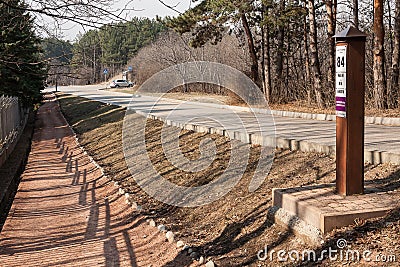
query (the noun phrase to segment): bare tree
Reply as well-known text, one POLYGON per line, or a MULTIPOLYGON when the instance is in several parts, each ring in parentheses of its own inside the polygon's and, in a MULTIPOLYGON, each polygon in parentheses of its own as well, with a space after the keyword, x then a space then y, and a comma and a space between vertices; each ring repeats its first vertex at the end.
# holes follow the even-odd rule
POLYGON ((359 28, 359 4, 358 0, 352 0, 352 4, 353 4, 352 8, 353 14, 353 24, 355 28, 359 28))
POLYGON ((396 0, 395 13, 394 37, 393 50, 392 59, 392 63, 390 73, 390 77, 388 87, 389 95, 388 104, 390 108, 398 108, 400 99, 399 98, 399 71, 400 49, 400 0, 396 0))
MULTIPOLYGON (((240 47, 237 39, 231 35, 224 36, 220 43, 215 45, 207 44, 203 47, 195 48, 189 46, 190 34, 179 35, 175 32, 169 31, 161 36, 151 45, 140 50, 137 56, 132 59, 129 64, 134 65, 135 74, 137 84, 141 84, 157 72, 174 65, 191 61, 206 61, 217 62, 228 65, 241 71, 247 74, 251 74, 251 63, 249 60, 248 49, 240 47)), ((217 91, 212 91, 216 88, 202 85, 201 87, 203 92, 208 92, 221 93, 222 91, 219 87, 217 91)), ((183 89, 186 93, 190 87, 184 87, 183 89)))
POLYGON ((317 28, 315 16, 315 5, 314 0, 308 0, 309 24, 310 30, 309 34, 310 38, 310 67, 312 71, 313 75, 313 87, 318 107, 322 108, 325 106, 323 96, 322 90, 321 73, 318 48, 317 43, 317 28))
POLYGON ((387 100, 386 102, 387 92, 385 76, 385 65, 384 42, 385 31, 384 27, 383 18, 384 9, 383 4, 383 0, 374 0, 374 51, 373 55, 374 59, 373 68, 374 84, 373 95, 375 106, 379 109, 383 109, 387 107, 387 100))
MULTIPOLYGON (((307 18, 308 17, 304 16, 303 21, 303 33, 304 53, 304 57, 305 67, 304 78, 305 82, 304 86, 306 90, 307 94, 307 104, 311 104, 312 99, 311 98, 311 90, 309 82, 311 77, 310 70, 309 50, 309 46, 308 37, 309 39, 308 28, 307 18)), ((304 9, 307 10, 307 4, 305 0, 304 3, 304 9)))
POLYGON ((257 84, 259 84, 259 78, 258 63, 259 65, 256 49, 255 47, 253 34, 250 28, 246 15, 244 11, 241 11, 241 16, 240 14, 242 24, 247 38, 247 40, 249 51, 252 63, 251 66, 251 74, 253 81, 257 84))
POLYGON ((262 21, 264 22, 261 26, 261 30, 262 59, 261 57, 262 63, 263 90, 267 100, 269 101, 271 100, 272 90, 271 66, 271 62, 270 31, 271 31, 270 27, 269 22, 265 23, 265 18, 269 17, 269 7, 262 2, 262 21))
POLYGON ((124 0, 123 7, 121 8, 114 8, 113 6, 115 2, 110 0, 81 0, 77 1, 63 0, 27 0, 25 6, 16 6, 14 1, 0 0, 0 3, 14 8, 23 9, 31 13, 36 18, 35 21, 37 28, 43 32, 53 36, 55 32, 59 30, 67 21, 75 23, 79 25, 85 29, 90 28, 98 28, 107 24, 122 21, 126 21, 126 17, 129 11, 135 10, 132 6, 132 0, 124 0), (55 24, 49 23, 51 19, 55 24), (53 28, 49 28, 50 24, 53 28))
MULTIPOLYGON (((284 48, 285 28, 282 22, 278 22, 277 33, 277 49, 275 65, 275 73, 276 77, 275 86, 279 89, 283 88, 282 87, 283 79, 282 74, 283 76, 283 70, 284 48)), ((286 5, 286 0, 281 0, 279 6, 279 18, 281 19, 283 13, 286 5)))
POLYGON ((328 70, 328 81, 329 87, 334 88, 335 74, 335 66, 334 62, 335 54, 335 41, 333 38, 334 33, 335 35, 336 27, 336 12, 337 0, 326 0, 325 3, 327 14, 327 32, 329 45, 328 70))

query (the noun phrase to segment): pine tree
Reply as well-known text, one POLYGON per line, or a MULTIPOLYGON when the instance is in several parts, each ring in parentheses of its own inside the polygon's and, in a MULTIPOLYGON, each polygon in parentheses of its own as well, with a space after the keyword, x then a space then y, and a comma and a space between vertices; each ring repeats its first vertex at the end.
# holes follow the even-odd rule
POLYGON ((130 58, 136 55, 141 48, 155 40, 158 35, 166 29, 159 21, 143 18, 133 18, 130 22, 105 25, 99 29, 93 29, 80 36, 73 46, 73 56, 71 64, 75 70, 79 73, 79 77, 85 80, 90 80, 94 83, 103 80, 102 69, 108 68, 112 76, 124 68, 130 58))
POLYGON ((188 32, 193 32, 193 38, 190 44, 194 47, 199 47, 204 45, 208 42, 215 44, 221 40, 229 25, 241 23, 243 31, 246 37, 247 45, 251 62, 251 77, 256 83, 260 85, 259 72, 259 56, 257 52, 256 41, 252 28, 255 20, 258 25, 261 19, 258 15, 258 22, 256 13, 259 13, 256 7, 258 3, 254 0, 203 0, 196 6, 176 18, 166 18, 167 25, 182 34, 188 32))
POLYGON ((10 0, 9 2, 0 2, 0 13, 2 14, 0 18, 0 94, 15 96, 19 97, 25 105, 30 105, 39 102, 41 98, 40 90, 44 88, 44 83, 47 71, 46 65, 43 60, 40 45, 40 40, 35 34, 33 28, 33 21, 28 13, 24 11, 24 4, 19 0, 10 0))

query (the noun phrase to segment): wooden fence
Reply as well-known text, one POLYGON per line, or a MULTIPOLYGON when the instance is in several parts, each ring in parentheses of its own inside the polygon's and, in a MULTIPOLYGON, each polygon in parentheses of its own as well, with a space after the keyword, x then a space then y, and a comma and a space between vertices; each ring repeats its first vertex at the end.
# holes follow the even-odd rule
POLYGON ((23 109, 19 102, 18 98, 12 97, 0 96, 0 166, 2 165, 14 148, 15 144, 23 130, 25 126, 27 121, 28 113, 26 109, 23 109))

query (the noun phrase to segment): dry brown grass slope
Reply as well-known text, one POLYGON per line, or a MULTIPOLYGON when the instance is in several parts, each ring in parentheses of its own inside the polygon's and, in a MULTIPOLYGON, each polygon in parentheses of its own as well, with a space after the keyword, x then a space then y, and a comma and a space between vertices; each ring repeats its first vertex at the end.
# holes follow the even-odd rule
MULTIPOLYGON (((287 249, 322 249, 341 236, 347 236, 353 248, 364 248, 377 249, 377 243, 382 251, 396 253, 400 263, 400 225, 399 210, 377 222, 369 222, 360 226, 355 225, 332 232, 326 238, 326 244, 315 248, 305 244, 290 232, 266 219, 268 210, 271 206, 271 197, 272 187, 289 187, 321 183, 330 183, 335 181, 335 161, 325 155, 321 154, 282 150, 276 151, 274 163, 262 186, 253 193, 249 193, 247 188, 258 159, 260 147, 252 146, 247 169, 243 177, 232 191, 217 201, 207 205, 194 208, 177 208, 159 202, 148 196, 132 179, 126 166, 122 149, 122 124, 125 111, 120 108, 68 95, 60 95, 59 99, 64 113, 79 136, 81 143, 104 169, 110 177, 124 185, 144 209, 144 213, 178 233, 178 238, 186 241, 202 254, 214 259, 219 266, 271 266, 270 261, 257 261, 257 252, 267 245, 269 249, 287 249), (394 224, 387 224, 390 220, 394 224)), ((197 150, 199 142, 207 137, 214 139, 218 149, 216 159, 209 168, 199 173, 188 173, 177 169, 167 161, 161 147, 160 138, 161 122, 148 120, 147 125, 147 148, 155 167, 168 179, 178 184, 197 185, 206 183, 223 172, 230 155, 228 147, 230 141, 223 136, 181 131, 180 143, 183 153, 189 158, 195 158, 199 155, 197 150)), ((389 185, 395 188, 400 188, 400 166, 384 164, 382 165, 367 165, 365 169, 366 180, 383 186, 389 185)), ((330 266, 342 266, 342 262, 331 262, 326 259, 319 264, 330 266)), ((291 265, 290 263, 274 262, 275 266, 291 265)), ((308 264, 298 262, 294 265, 308 264)))

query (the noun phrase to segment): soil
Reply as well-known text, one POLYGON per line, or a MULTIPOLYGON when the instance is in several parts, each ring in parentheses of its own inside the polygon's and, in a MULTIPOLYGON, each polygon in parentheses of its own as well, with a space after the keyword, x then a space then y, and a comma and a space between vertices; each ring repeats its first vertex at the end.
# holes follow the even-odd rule
MULTIPOLYGON (((358 222, 351 226, 335 230, 325 237, 325 243, 317 247, 310 246, 284 228, 267 220, 267 213, 272 204, 271 194, 273 188, 291 187, 324 183, 331 183, 335 181, 335 161, 327 155, 297 151, 277 150, 271 170, 260 188, 252 193, 248 192, 248 185, 259 158, 260 146, 250 146, 250 156, 245 174, 232 191, 217 201, 210 204, 194 208, 178 208, 161 203, 150 197, 134 182, 126 166, 122 147, 122 123, 125 111, 121 108, 68 95, 59 95, 61 106, 65 116, 78 134, 80 142, 113 179, 120 182, 134 197, 138 204, 142 205, 145 214, 177 233, 177 239, 183 240, 193 246, 195 250, 216 262, 218 266, 271 266, 271 261, 258 261, 257 252, 267 247, 276 251, 283 249, 287 251, 295 249, 299 250, 310 249, 322 250, 341 237, 346 237, 352 248, 361 250, 366 248, 384 253, 396 254, 400 264, 400 208, 387 216, 374 221, 358 222)), ((198 173, 187 173, 177 169, 167 161, 160 143, 160 132, 162 125, 159 121, 147 120, 147 147, 156 168, 168 179, 178 184, 191 185, 204 184, 217 177, 225 168, 230 156, 228 147, 230 141, 223 136, 198 133, 182 130, 180 137, 181 151, 189 158, 195 158, 199 155, 197 151, 198 145, 203 138, 212 138, 216 143, 218 153, 210 168, 198 173)), ((400 166, 389 164, 365 165, 365 180, 381 186, 389 186, 400 189, 400 166)), ((298 265, 315 266, 317 263, 297 262, 278 262, 274 259, 274 266, 298 265)), ((342 262, 329 260, 325 258, 317 265, 334 266, 342 266, 342 262)))

